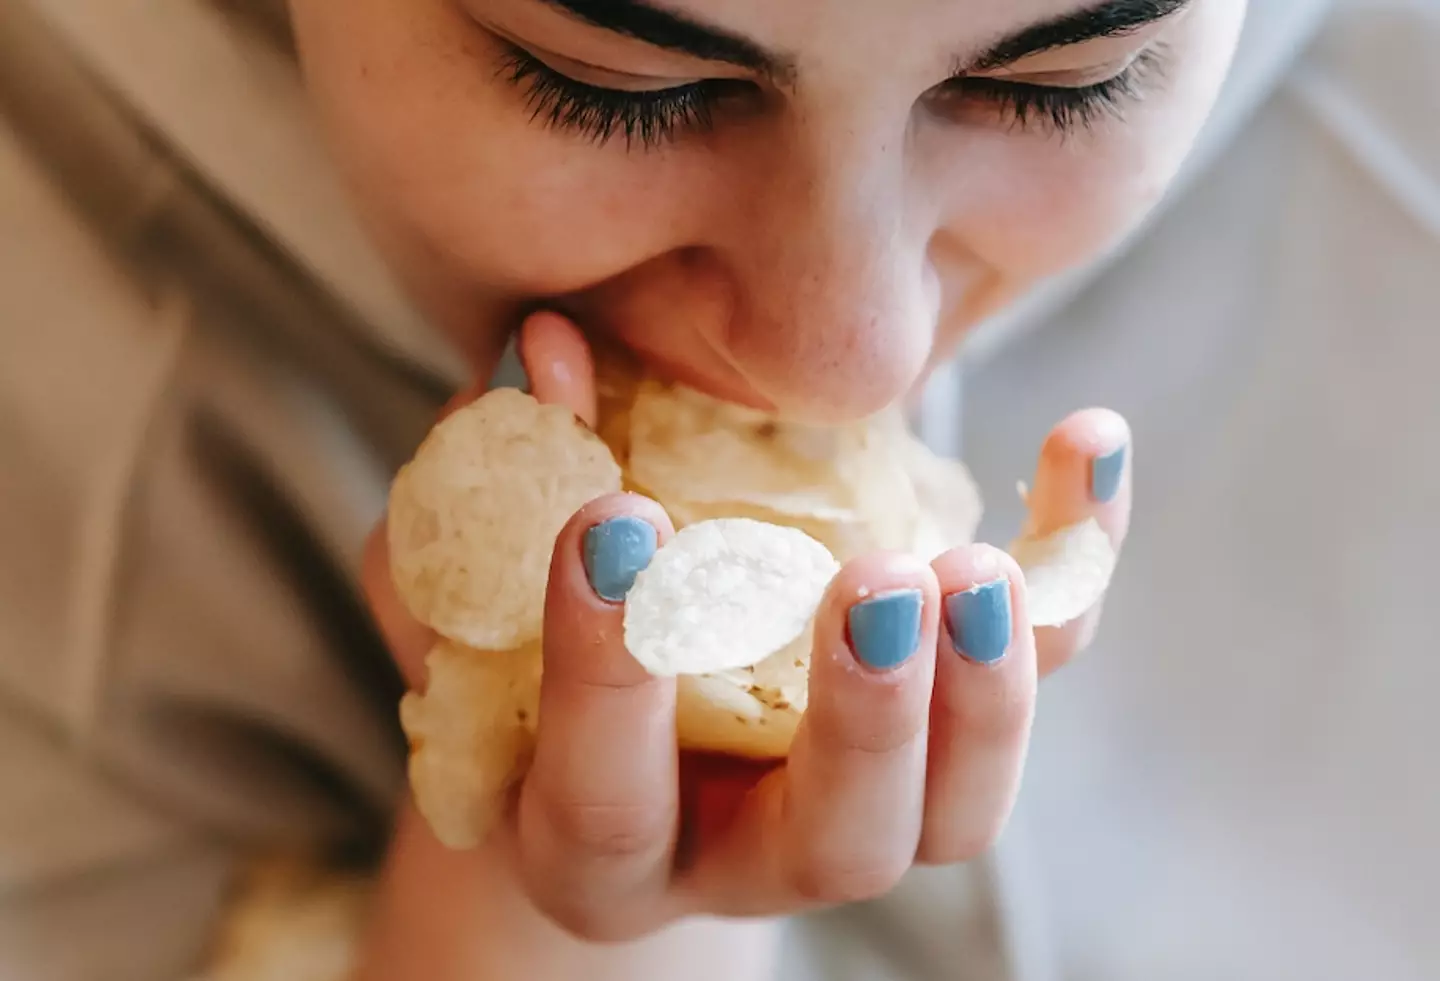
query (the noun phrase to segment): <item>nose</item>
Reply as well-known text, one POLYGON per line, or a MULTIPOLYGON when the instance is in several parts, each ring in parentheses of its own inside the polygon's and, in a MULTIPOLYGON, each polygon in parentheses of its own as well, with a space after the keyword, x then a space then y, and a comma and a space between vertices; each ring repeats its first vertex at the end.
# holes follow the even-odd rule
POLYGON ((737 303, 721 338, 712 338, 756 391, 788 415, 811 420, 845 421, 873 413, 904 396, 923 370, 935 337, 940 293, 925 253, 929 232, 909 209, 902 144, 863 139, 853 131, 826 139, 815 133, 805 147, 778 148, 764 155, 764 165, 752 168, 741 197, 748 202, 730 223, 729 266, 736 273, 737 303))

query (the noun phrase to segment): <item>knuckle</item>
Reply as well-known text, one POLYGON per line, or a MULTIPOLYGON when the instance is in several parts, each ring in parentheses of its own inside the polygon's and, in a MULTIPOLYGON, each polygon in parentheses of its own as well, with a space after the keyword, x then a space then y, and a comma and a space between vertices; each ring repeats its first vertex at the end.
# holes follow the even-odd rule
POLYGON ((884 860, 844 863, 829 861, 817 857, 797 863, 792 870, 792 887, 797 897, 808 905, 838 905, 874 899, 887 894, 899 883, 909 866, 908 861, 884 860))
POLYGON ((550 807, 549 819, 553 831, 564 847, 581 853, 590 858, 621 859, 647 856, 668 845, 672 822, 670 814, 662 808, 646 804, 618 804, 567 802, 550 807))

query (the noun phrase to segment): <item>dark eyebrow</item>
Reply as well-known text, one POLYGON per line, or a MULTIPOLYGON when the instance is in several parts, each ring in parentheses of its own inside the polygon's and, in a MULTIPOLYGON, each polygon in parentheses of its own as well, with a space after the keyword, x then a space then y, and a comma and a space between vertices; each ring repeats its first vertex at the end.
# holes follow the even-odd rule
MULTIPOLYGON (((540 0, 547 5, 588 24, 703 60, 723 62, 774 76, 787 76, 793 71, 788 60, 769 52, 751 39, 655 6, 645 0, 540 0)), ((1108 0, 1094 7, 1024 29, 962 65, 964 71, 991 70, 1042 52, 1095 39, 1123 35, 1175 14, 1191 0, 1108 0)))
POLYGON ((665 10, 642 0, 542 0, 548 5, 589 24, 642 41, 656 47, 679 52, 704 60, 723 62, 766 74, 780 75, 788 73, 785 60, 767 51, 752 40, 719 28, 701 23, 681 14, 665 10))
POLYGON ((1124 35, 1171 16, 1189 4, 1191 0, 1109 0, 1082 11, 1030 27, 996 45, 963 67, 967 70, 988 70, 998 68, 1032 55, 1097 39, 1124 35))

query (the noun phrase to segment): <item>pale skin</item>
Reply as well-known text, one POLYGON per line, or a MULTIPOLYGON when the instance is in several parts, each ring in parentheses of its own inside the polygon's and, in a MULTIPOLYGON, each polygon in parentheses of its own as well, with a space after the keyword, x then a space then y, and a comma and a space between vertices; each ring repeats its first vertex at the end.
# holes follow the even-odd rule
MULTIPOLYGON (((664 0, 663 6, 550 0, 291 0, 308 82, 373 237, 416 302, 485 380, 514 332, 536 396, 594 418, 590 339, 624 343, 657 370, 722 397, 806 419, 855 419, 909 396, 973 326, 1050 275, 1095 258, 1139 222, 1168 185, 1214 101, 1243 19, 1245 0, 898 0, 664 0)), ((852 561, 833 584, 819 615, 809 709, 789 760, 769 769, 683 759, 674 750, 671 683, 645 675, 619 644, 620 607, 597 598, 584 579, 578 539, 590 525, 624 512, 654 523, 663 541, 673 526, 654 502, 622 495, 593 502, 558 537, 547 604, 543 718, 535 761, 501 833, 475 853, 447 853, 409 807, 401 813, 363 955, 363 978, 762 978, 771 967, 775 917, 886 893, 911 865, 962 863, 986 850, 1005 823, 1020 783, 1038 679, 1069 661, 1093 636, 1100 610, 1059 630, 1030 630, 1023 577, 1009 556, 986 544, 957 549, 926 565, 901 554, 852 561), (888 673, 862 668, 847 646, 845 611, 863 596, 901 587, 925 596, 920 652, 888 673), (988 668, 956 655, 942 597, 1001 578, 1009 581, 1014 627, 1007 657, 988 668)), ((1090 492, 1090 461, 1130 443, 1124 420, 1095 408, 1066 417, 1044 442, 1030 500, 1043 527, 1095 516, 1119 546, 1129 525, 1131 452, 1114 498, 1097 502, 1090 492)), ((405 615, 391 589, 378 530, 364 568, 370 601, 409 684, 422 687, 429 634, 405 615)))

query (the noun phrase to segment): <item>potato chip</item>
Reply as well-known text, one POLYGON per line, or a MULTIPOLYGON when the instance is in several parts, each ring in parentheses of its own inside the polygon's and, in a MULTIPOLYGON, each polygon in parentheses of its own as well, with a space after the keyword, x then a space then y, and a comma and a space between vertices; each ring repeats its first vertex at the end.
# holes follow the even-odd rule
POLYGON ((706 521, 683 528, 654 555, 648 567, 639 574, 625 602, 624 629, 626 649, 653 675, 666 676, 709 674, 756 665, 791 643, 805 631, 839 565, 823 545, 796 529, 741 518, 706 521))
POLYGON ((663 384, 652 380, 640 385, 631 413, 629 474, 636 483, 651 490, 662 503, 718 504, 726 503, 755 505, 780 514, 834 521, 857 519, 857 483, 885 470, 868 462, 867 454, 888 451, 888 441, 874 437, 891 421, 888 413, 863 422, 837 427, 789 423, 757 410, 724 402, 683 386, 663 384))
POLYGON ((679 678, 677 685, 677 730, 681 748, 759 759, 779 759, 787 755, 800 721, 808 705, 808 680, 813 638, 813 622, 803 634, 785 648, 753 667, 728 670, 710 675, 679 678))
POLYGON ((1009 551, 1024 572, 1027 586, 1027 603, 1032 625, 1036 627, 1061 626, 1087 613, 1104 595, 1116 566, 1117 556, 1108 536, 1096 520, 1092 518, 1041 536, 1025 536, 1012 543, 1009 551))
POLYGON ((477 651, 444 639, 427 655, 428 684, 424 695, 407 694, 401 702, 401 722, 410 744, 409 778, 418 808, 442 843, 454 850, 478 846, 502 813, 507 795, 528 769, 538 717, 542 655, 538 643, 510 652, 477 651))
POLYGON ((914 485, 903 463, 905 427, 902 413, 893 409, 862 421, 841 426, 804 425, 781 420, 760 411, 720 401, 690 389, 648 381, 637 391, 628 443, 627 486, 659 501, 679 527, 707 519, 745 517, 798 528, 825 544, 842 562, 876 550, 907 549, 913 544, 920 512, 914 485))
POLYGON ((568 519, 587 502, 621 488, 621 471, 606 446, 562 407, 542 405, 530 396, 513 389, 496 389, 437 425, 408 464, 400 470, 391 489, 388 526, 391 572, 398 594, 412 615, 444 636, 471 647, 503 651, 534 641, 540 634, 547 577, 554 540, 568 519))
POLYGON ((689 388, 648 381, 639 387, 631 412, 629 472, 634 481, 652 491, 661 502, 752 502, 779 513, 809 515, 829 513, 842 517, 853 509, 828 468, 832 447, 807 447, 806 455, 788 451, 789 444, 804 437, 779 425, 764 413, 711 398, 689 388))
POLYGON ((850 538, 864 547, 844 553, 847 560, 875 550, 908 550, 914 543, 922 511, 919 488, 908 466, 908 459, 919 444, 911 437, 899 411, 885 413, 851 429, 842 453, 832 463, 839 480, 851 490, 863 537, 851 532, 850 538))
POLYGON ((763 760, 782 759, 788 754, 804 710, 784 702, 769 704, 724 676, 691 676, 678 679, 676 710, 678 742, 681 749, 763 760))
POLYGON ((622 468, 629 468, 631 409, 642 378, 641 369, 632 356, 613 345, 596 344, 593 350, 597 404, 597 418, 596 433, 606 444, 622 468))
POLYGON ((904 466, 914 484, 920 510, 912 547, 918 556, 927 563, 950 549, 972 543, 983 511, 980 493, 968 469, 958 461, 938 456, 908 432, 904 436, 904 466))
POLYGON ((839 561, 844 562, 867 553, 888 548, 903 548, 905 543, 895 544, 881 540, 881 536, 874 527, 863 521, 858 513, 845 512, 841 518, 831 514, 803 515, 786 514, 750 502, 662 502, 677 529, 705 521, 720 519, 743 518, 789 527, 803 532, 821 543, 839 561))

